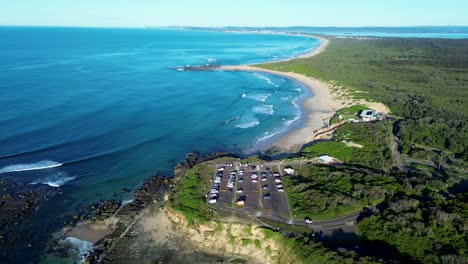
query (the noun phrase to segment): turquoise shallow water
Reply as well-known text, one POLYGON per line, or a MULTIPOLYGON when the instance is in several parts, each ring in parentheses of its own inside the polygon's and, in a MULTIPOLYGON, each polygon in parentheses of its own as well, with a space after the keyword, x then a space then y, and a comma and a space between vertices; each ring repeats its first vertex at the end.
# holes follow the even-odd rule
POLYGON ((174 164, 184 159, 186 153, 195 150, 204 154, 219 150, 225 150, 241 154, 265 149, 278 137, 301 124, 303 114, 298 106, 309 91, 299 84, 283 78, 264 74, 237 72, 180 72, 174 69, 180 66, 213 63, 227 65, 253 63, 292 57, 308 51, 320 43, 315 39, 300 37, 177 30, 127 29, 31 28, 3 27, 0 31, 0 177, 29 183, 61 186, 65 196, 48 207, 42 208, 34 227, 38 232, 39 237, 49 234, 64 222, 61 217, 100 199, 115 198, 125 199, 120 192, 121 188, 135 189, 147 178, 159 172, 170 176, 174 164))

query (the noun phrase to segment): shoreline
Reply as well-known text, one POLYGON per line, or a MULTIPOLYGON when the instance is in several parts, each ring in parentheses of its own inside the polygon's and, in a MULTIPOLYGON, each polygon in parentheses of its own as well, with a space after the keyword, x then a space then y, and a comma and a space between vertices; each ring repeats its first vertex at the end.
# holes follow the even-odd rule
MULTIPOLYGON (((271 144, 269 149, 281 153, 295 153, 301 150, 304 145, 318 139, 324 139, 332 137, 330 133, 322 134, 316 131, 327 126, 327 121, 334 116, 339 109, 356 104, 364 105, 381 113, 389 114, 390 110, 386 106, 381 103, 375 102, 369 102, 363 99, 355 99, 351 97, 344 90, 336 91, 339 87, 331 83, 319 80, 305 75, 292 72, 285 72, 266 69, 256 66, 260 64, 247 64, 245 65, 232 65, 220 66, 215 70, 228 71, 261 72, 286 78, 299 83, 308 88, 312 95, 304 99, 301 105, 302 109, 306 114, 304 122, 301 127, 288 131, 282 136, 271 144)), ((243 33, 272 34, 313 38, 320 40, 320 45, 306 53, 295 57, 262 63, 265 65, 282 62, 288 62, 297 59, 304 59, 313 57, 325 52, 330 43, 329 40, 323 37, 310 34, 298 34, 283 32, 261 31, 244 31, 227 31, 231 33, 243 33)))
MULTIPOLYGON (((345 106, 348 102, 338 98, 332 94, 331 85, 313 78, 301 74, 290 72, 284 72, 266 69, 255 66, 256 64, 250 65, 226 66, 221 66, 216 70, 227 71, 259 72, 271 74, 292 80, 301 84, 308 88, 312 96, 305 98, 301 106, 306 113, 305 119, 303 125, 298 128, 288 132, 272 144, 271 147, 281 152, 296 152, 300 150, 304 144, 308 143, 314 140, 316 135, 314 131, 325 126, 324 120, 332 117, 340 107, 345 106)), ((314 49, 307 53, 296 57, 275 61, 268 62, 263 64, 269 64, 313 57, 325 51, 330 42, 328 39, 312 35, 300 34, 295 34, 268 32, 240 32, 243 33, 277 34, 283 35, 309 37, 310 38, 319 39, 320 43, 319 47, 314 49)))

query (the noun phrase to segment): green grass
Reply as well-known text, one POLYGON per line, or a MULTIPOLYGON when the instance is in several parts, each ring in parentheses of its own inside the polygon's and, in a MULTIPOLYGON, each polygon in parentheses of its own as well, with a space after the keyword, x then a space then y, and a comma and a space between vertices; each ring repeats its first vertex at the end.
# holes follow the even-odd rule
POLYGON ((337 158, 342 161, 347 162, 353 161, 355 154, 360 150, 353 147, 347 147, 344 143, 335 141, 328 141, 326 142, 322 142, 306 147, 302 152, 315 157, 323 155, 328 155, 337 158))
POLYGON ((391 124, 385 121, 374 123, 349 123, 342 126, 337 129, 332 140, 328 141, 320 142, 311 145, 305 148, 301 153, 307 157, 318 157, 322 155, 329 155, 338 159, 346 163, 363 165, 371 167, 386 168, 393 164, 391 151, 392 129, 391 124), (351 147, 346 145, 341 141, 350 141, 362 145, 364 148, 351 147))
POLYGON ((214 168, 203 164, 195 167, 187 172, 180 182, 170 194, 168 205, 181 213, 185 216, 190 224, 194 224, 197 222, 203 222, 210 219, 212 215, 209 211, 206 201, 205 195, 210 190, 209 173, 214 174, 214 168))

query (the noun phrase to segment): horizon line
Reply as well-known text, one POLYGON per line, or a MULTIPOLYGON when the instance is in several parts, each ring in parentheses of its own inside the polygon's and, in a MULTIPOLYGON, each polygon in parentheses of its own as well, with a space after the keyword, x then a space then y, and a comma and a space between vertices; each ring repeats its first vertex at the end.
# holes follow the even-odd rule
POLYGON ((468 25, 430 25, 408 26, 305 26, 301 25, 291 26, 231 26, 149 26, 104 26, 82 25, 16 25, 0 24, 0 27, 37 27, 60 28, 98 28, 121 29, 133 29, 156 28, 211 28, 215 29, 230 28, 295 28, 299 27, 308 28, 436 28, 453 27, 468 28, 468 25))

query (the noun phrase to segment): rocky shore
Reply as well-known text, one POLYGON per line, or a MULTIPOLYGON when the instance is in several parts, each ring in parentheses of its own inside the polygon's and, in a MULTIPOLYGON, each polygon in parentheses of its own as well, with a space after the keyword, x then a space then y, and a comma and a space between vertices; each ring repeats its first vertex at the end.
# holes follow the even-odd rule
MULTIPOLYGON (((86 255, 86 263, 125 263, 125 262, 132 250, 132 245, 138 244, 144 235, 141 229, 141 225, 139 221, 146 215, 150 215, 164 208, 165 198, 170 191, 179 181, 184 174, 191 168, 200 163, 223 157, 236 157, 226 152, 218 152, 207 156, 201 156, 197 153, 191 153, 187 155, 185 161, 174 168, 174 176, 169 178, 162 175, 158 175, 151 178, 146 181, 141 188, 134 193, 134 199, 124 204, 120 201, 104 201, 90 206, 88 211, 83 213, 74 215, 72 219, 64 223, 65 228, 58 233, 58 239, 55 239, 49 246, 48 252, 58 255, 67 255, 66 249, 61 248, 61 241, 69 237, 71 237, 94 244, 94 250, 86 255)), ((162 260, 167 259, 167 254, 161 252, 162 260)), ((196 253, 194 257, 203 257, 203 254, 196 253)), ((207 253, 206 257, 210 260, 213 256, 207 253)), ((142 247, 148 248, 146 241, 142 247)), ((153 249, 161 250, 160 246, 153 249)), ((129 190, 122 190, 123 193, 129 190)))
POLYGON ((4 256, 12 248, 16 246, 25 246, 30 247, 34 246, 30 242, 32 235, 31 231, 21 227, 24 221, 30 218, 36 213, 38 208, 51 197, 62 194, 60 190, 46 185, 34 185, 23 183, 12 182, 8 180, 0 180, 0 256, 4 256))

